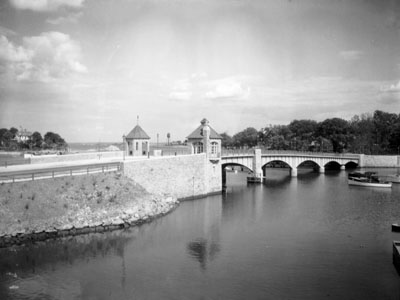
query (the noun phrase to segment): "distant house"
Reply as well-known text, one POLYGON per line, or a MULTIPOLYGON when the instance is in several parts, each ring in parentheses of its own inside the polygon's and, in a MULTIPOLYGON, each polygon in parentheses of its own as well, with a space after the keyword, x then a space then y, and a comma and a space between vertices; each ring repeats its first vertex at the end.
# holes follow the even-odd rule
POLYGON ((137 124, 130 132, 127 136, 124 136, 124 147, 125 155, 132 156, 139 156, 148 155, 150 150, 150 138, 144 130, 138 125, 137 124))
POLYGON ((192 153, 194 154, 206 152, 206 146, 208 146, 210 150, 207 150, 211 156, 216 156, 220 155, 221 144, 222 138, 209 124, 208 120, 204 118, 201 122, 201 125, 194 130, 187 138, 187 144, 191 146, 192 153), (209 132, 209 139, 205 139, 205 131, 209 132), (206 141, 210 145, 205 145, 206 141))
POLYGON ((15 138, 17 142, 27 142, 30 138, 32 136, 32 132, 25 130, 27 129, 23 129, 19 131, 18 131, 15 138))

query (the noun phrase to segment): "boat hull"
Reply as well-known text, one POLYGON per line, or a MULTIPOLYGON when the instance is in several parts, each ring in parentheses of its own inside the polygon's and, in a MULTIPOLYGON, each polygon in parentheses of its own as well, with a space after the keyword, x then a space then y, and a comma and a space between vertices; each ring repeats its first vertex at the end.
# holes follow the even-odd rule
POLYGON ((247 177, 247 183, 262 183, 262 178, 260 177, 247 177))
POLYGON ((348 179, 348 184, 350 185, 368 187, 375 187, 386 188, 390 188, 392 187, 392 183, 390 182, 386 183, 372 182, 360 181, 348 179))

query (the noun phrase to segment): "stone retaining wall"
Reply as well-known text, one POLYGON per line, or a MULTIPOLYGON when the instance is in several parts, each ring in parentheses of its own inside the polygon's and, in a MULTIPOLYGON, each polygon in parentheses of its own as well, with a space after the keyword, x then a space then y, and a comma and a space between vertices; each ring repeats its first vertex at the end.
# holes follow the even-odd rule
POLYGON ((400 167, 400 156, 390 155, 360 155, 360 167, 400 167))
POLYGON ((161 157, 138 161, 124 161, 123 165, 124 175, 138 183, 151 193, 162 195, 168 195, 180 199, 191 198, 205 196, 211 194, 220 193, 222 189, 221 168, 219 163, 210 163, 203 152, 202 154, 167 157, 161 157))

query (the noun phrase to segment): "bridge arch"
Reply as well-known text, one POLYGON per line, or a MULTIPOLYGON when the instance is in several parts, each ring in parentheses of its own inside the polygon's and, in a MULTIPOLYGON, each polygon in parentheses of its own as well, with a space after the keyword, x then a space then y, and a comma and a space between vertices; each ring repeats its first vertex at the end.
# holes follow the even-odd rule
POLYGON ((314 169, 319 169, 319 173, 324 173, 327 166, 332 165, 344 169, 347 167, 354 167, 358 165, 361 158, 359 155, 351 154, 345 154, 345 155, 322 153, 284 152, 275 152, 261 153, 261 149, 255 149, 253 154, 248 153, 240 154, 229 154, 222 158, 222 163, 235 162, 246 166, 253 171, 255 177, 262 177, 262 173, 265 173, 265 169, 268 164, 275 162, 281 162, 290 167, 292 177, 297 177, 297 168, 302 166, 302 164, 310 163, 314 165, 314 169))
POLYGON ((297 168, 302 167, 309 166, 313 168, 313 169, 317 169, 324 168, 323 164, 322 167, 319 163, 312 159, 306 159, 302 161, 297 165, 297 168))
POLYGON ((225 163, 220 166, 222 166, 222 170, 225 170, 226 172, 226 167, 233 166, 242 167, 240 168, 245 169, 251 172, 253 172, 253 170, 247 166, 242 164, 232 162, 230 163, 225 163))
POLYGON ((248 170, 249 172, 254 173, 254 172, 250 167, 243 164, 241 164, 237 162, 226 162, 222 164, 221 163, 222 181, 222 187, 225 188, 226 186, 226 182, 227 170, 226 168, 230 166, 236 166, 241 167, 244 172, 244 169, 248 170))

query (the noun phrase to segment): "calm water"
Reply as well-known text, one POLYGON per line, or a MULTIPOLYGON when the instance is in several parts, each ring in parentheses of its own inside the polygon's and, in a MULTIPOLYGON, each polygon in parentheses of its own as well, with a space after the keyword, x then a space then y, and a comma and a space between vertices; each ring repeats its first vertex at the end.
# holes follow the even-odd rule
MULTIPOLYGON (((217 196, 182 203, 174 212, 149 224, 123 231, 80 236, 11 249, 0 249, 0 299, 364 299, 399 299, 400 293, 399 277, 392 264, 392 240, 400 239, 400 233, 391 233, 391 222, 400 221, 400 185, 396 185, 390 190, 371 188, 349 187, 346 182, 346 172, 334 172, 323 175, 299 172, 298 179, 292 179, 283 170, 269 170, 269 179, 262 185, 246 186, 243 175, 228 174, 229 187, 227 196, 217 196)), ((381 169, 379 173, 395 173, 395 169, 381 169)))

